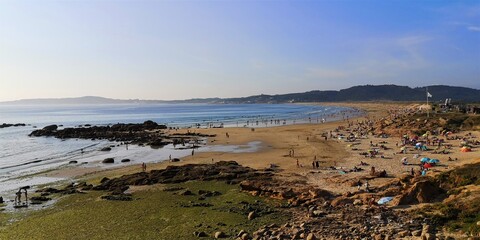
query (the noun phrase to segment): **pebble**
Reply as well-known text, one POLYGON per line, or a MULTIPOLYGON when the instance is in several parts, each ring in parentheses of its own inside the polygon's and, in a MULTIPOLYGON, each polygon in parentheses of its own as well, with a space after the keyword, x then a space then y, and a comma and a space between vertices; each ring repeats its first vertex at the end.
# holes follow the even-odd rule
POLYGON ((226 234, 224 232, 220 231, 219 231, 215 233, 214 236, 216 239, 223 238, 227 237, 226 236, 226 234))
POLYGON ((315 235, 313 233, 309 233, 307 237, 306 236, 306 240, 316 240, 317 239, 315 235))
POLYGON ((249 213, 248 216, 248 220, 254 220, 252 219, 256 218, 256 213, 253 211, 249 213))

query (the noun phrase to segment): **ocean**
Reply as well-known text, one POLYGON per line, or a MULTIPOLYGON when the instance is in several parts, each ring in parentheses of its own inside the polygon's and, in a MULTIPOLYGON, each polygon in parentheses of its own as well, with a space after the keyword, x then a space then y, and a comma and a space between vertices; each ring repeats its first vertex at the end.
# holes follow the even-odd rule
MULTIPOLYGON (((119 147, 109 152, 99 152, 102 147, 118 144, 102 140, 93 140, 71 139, 64 140, 48 137, 28 137, 30 132, 48 125, 55 124, 65 127, 73 127, 86 124, 97 125, 106 125, 118 123, 141 123, 147 120, 152 120, 160 124, 165 124, 170 127, 206 127, 210 126, 221 127, 266 127, 274 125, 309 123, 317 123, 350 117, 361 113, 351 108, 290 104, 146 104, 139 105, 131 104, 127 105, 47 105, 43 106, 35 105, 0 105, 0 123, 26 123, 25 127, 16 127, 0 128, 0 192, 11 190, 23 185, 47 183, 58 179, 53 179, 37 177, 29 180, 28 175, 65 166, 71 161, 78 161, 81 167, 106 167, 99 162, 106 157, 127 158, 133 159, 130 164, 137 164, 141 162, 157 162, 166 160, 170 154, 174 157, 181 157, 189 154, 188 150, 175 150, 171 145, 160 149, 154 149, 147 147, 131 146, 128 152, 119 147)), ((210 146, 202 147, 200 151, 256 151, 260 143, 249 143, 248 146, 210 146)), ((118 167, 120 163, 116 163, 108 167, 118 167)))

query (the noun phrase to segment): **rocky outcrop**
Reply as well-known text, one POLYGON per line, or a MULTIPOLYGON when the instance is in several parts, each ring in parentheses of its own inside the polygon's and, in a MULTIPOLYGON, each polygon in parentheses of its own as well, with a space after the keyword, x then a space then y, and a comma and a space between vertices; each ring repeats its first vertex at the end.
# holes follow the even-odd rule
POLYGON ((51 136, 59 138, 81 138, 86 139, 97 138, 95 139, 125 138, 127 139, 138 135, 134 133, 142 132, 167 129, 167 125, 160 125, 151 121, 147 121, 142 124, 115 124, 111 126, 95 126, 89 127, 67 128, 62 129, 58 130, 58 125, 50 125, 38 130, 33 131, 29 136, 51 136))
POLYGON ((49 187, 37 190, 36 192, 41 194, 42 198, 43 197, 53 194, 69 194, 80 193, 85 190, 91 190, 94 186, 85 182, 80 182, 78 183, 73 183, 66 186, 61 189, 60 189, 49 187))
POLYGON ((432 179, 426 178, 420 180, 416 182, 410 187, 404 191, 401 195, 396 198, 393 203, 395 205, 408 205, 422 203, 428 203, 443 199, 445 196, 445 191, 439 187, 439 184, 432 179))
MULTIPOLYGON (((315 239, 318 237, 325 239, 399 239, 411 237, 412 232, 419 231, 418 237, 423 231, 423 223, 428 223, 425 218, 416 218, 405 211, 394 210, 389 208, 366 208, 361 206, 335 207, 327 204, 317 205, 313 204, 307 208, 310 214, 306 218, 304 214, 297 214, 285 224, 281 226, 271 224, 263 227, 252 233, 254 239, 315 239)), ((435 233, 435 229, 431 229, 431 235, 435 233)))
POLYGON ((271 178, 271 173, 265 173, 256 171, 250 168, 239 165, 236 161, 221 161, 213 164, 189 164, 181 166, 168 166, 164 169, 160 170, 153 170, 149 172, 141 172, 122 176, 118 178, 102 180, 101 184, 94 187, 93 190, 103 190, 119 192, 123 192, 131 185, 148 185, 160 183, 177 183, 195 180, 206 181, 211 180, 226 181, 229 183, 237 183, 240 181, 247 179, 252 179, 271 178))
POLYGON ((245 180, 240 183, 241 190, 252 193, 253 195, 266 196, 278 199, 288 200, 291 206, 297 206, 309 201, 316 200, 325 200, 331 198, 333 195, 329 192, 325 190, 316 188, 310 186, 306 186, 302 184, 286 183, 282 181, 274 180, 265 180, 258 179, 254 180, 245 180))
POLYGON ((29 136, 38 137, 44 136, 49 137, 53 137, 63 139, 73 138, 86 139, 104 139, 112 141, 123 142, 142 145, 149 145, 153 147, 161 147, 171 143, 184 145, 186 143, 196 139, 196 137, 210 137, 215 136, 188 132, 184 134, 178 133, 174 135, 168 135, 161 130, 167 129, 167 126, 158 124, 152 121, 147 121, 141 124, 116 124, 109 126, 92 126, 88 127, 85 125, 82 127, 58 129, 58 125, 51 125, 39 130, 35 130, 29 134, 29 136))
POLYGON ((50 132, 50 133, 57 130, 58 128, 58 126, 56 125, 47 125, 49 126, 45 126, 42 130, 38 130, 41 131, 50 132))
POLYGON ((4 124, 0 124, 0 129, 2 128, 13 127, 17 127, 26 126, 26 124, 22 123, 12 124, 2 123, 4 124))

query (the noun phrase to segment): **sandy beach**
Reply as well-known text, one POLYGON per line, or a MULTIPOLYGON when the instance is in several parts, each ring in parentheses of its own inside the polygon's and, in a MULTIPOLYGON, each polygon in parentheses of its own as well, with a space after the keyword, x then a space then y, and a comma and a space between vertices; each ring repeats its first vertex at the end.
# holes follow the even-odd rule
MULTIPOLYGON (((174 166, 183 167, 192 164, 202 164, 206 166, 232 161, 260 172, 273 173, 271 182, 264 182, 265 186, 252 192, 254 196, 270 196, 275 199, 288 200, 290 219, 288 224, 273 228, 289 237, 299 229, 305 230, 305 223, 311 226, 307 231, 327 239, 350 238, 347 228, 343 224, 347 224, 344 217, 334 220, 343 222, 341 225, 332 225, 333 232, 317 227, 329 223, 319 221, 311 211, 321 211, 330 216, 351 216, 353 222, 367 220, 361 214, 383 214, 406 217, 411 216, 392 208, 380 208, 370 209, 369 198, 377 201, 383 196, 390 194, 400 194, 403 190, 397 187, 400 183, 399 179, 411 176, 412 169, 417 173, 420 169, 419 164, 422 157, 436 158, 441 162, 426 172, 426 176, 432 178, 441 173, 469 164, 480 162, 480 151, 476 148, 470 152, 460 152, 460 146, 465 139, 476 141, 480 135, 479 131, 457 132, 450 135, 455 137, 444 142, 444 147, 437 149, 435 145, 428 145, 429 151, 417 150, 408 145, 402 152, 402 136, 378 134, 368 127, 361 128, 363 123, 377 124, 392 118, 392 110, 415 108, 419 105, 390 103, 346 103, 342 104, 332 104, 352 107, 364 110, 367 115, 361 117, 333 122, 289 125, 256 128, 242 127, 166 130, 168 134, 196 133, 216 136, 206 138, 208 146, 248 146, 254 142, 259 149, 253 152, 203 151, 199 149, 191 149, 192 153, 176 162, 166 160, 156 163, 147 163, 146 173, 142 173, 142 167, 140 163, 112 169, 103 169, 99 167, 86 168, 67 166, 38 175, 45 177, 71 178, 73 182, 85 181, 89 184, 101 186, 113 179, 128 176, 142 176, 168 170, 174 166), (360 207, 353 208, 361 212, 344 212, 343 206, 351 206, 352 202, 360 207), (337 197, 326 201, 317 191, 326 191, 327 195, 337 197), (379 177, 371 174, 372 167, 379 173, 384 171, 387 175, 379 177), (285 197, 288 191, 295 193, 295 197, 285 197), (434 154, 442 149, 450 154, 434 154), (369 129, 366 134, 362 134, 363 129, 369 129), (375 156, 366 156, 376 151, 375 156), (408 163, 401 164, 404 158, 408 163), (310 209, 305 216, 305 209, 310 209), (364 186, 368 180, 368 186, 364 186)), ((371 234, 372 238, 391 235, 396 236, 405 235, 402 231, 402 219, 397 217, 396 222, 379 228, 372 233, 356 223, 349 227, 360 229, 358 234, 371 234)), ((165 185, 141 185, 130 187, 129 194, 161 193, 165 189, 165 185)), ((407 234, 413 234, 422 224, 411 220, 413 224, 407 234)), ((424 205, 410 204, 401 207, 400 211, 407 211, 424 205)), ((253 234, 262 234, 270 228, 265 226, 253 234)), ((241 183, 242 189, 255 187, 241 183)), ((400 130, 411 135, 410 128, 400 130)), ((382 126, 378 129, 387 131, 388 127, 382 126)), ((416 239, 407 236, 403 239, 416 239)), ((480 191, 469 187, 476 193, 480 191)), ((411 187, 409 182, 404 188, 411 187)), ((256 229, 259 225, 249 226, 256 229)), ((87 203, 92 200, 80 200, 87 203)), ((327 106, 331 103, 320 103, 327 106)), ((56 211, 54 205, 51 211, 56 211)), ((397 197, 397 201, 404 201, 397 197)), ((272 219, 264 221, 278 221, 272 219)))
MULTIPOLYGON (((355 190, 355 187, 345 186, 349 179, 353 179, 366 174, 372 166, 379 170, 385 170, 388 174, 396 177, 410 172, 412 165, 402 165, 401 159, 405 157, 413 164, 418 164, 420 158, 426 156, 438 158, 443 164, 432 172, 446 171, 452 167, 480 161, 480 152, 463 153, 454 147, 449 155, 432 155, 427 152, 413 151, 403 154, 396 154, 399 150, 398 144, 402 138, 394 136, 387 138, 381 138, 370 136, 358 140, 353 144, 341 139, 330 137, 326 140, 324 136, 340 126, 346 126, 348 122, 352 123, 369 119, 379 119, 388 115, 388 110, 404 107, 409 104, 387 103, 342 103, 320 103, 318 104, 352 107, 365 110, 368 114, 363 117, 324 123, 287 125, 281 126, 255 128, 245 127, 214 128, 204 129, 189 129, 169 130, 169 133, 184 133, 191 132, 217 136, 208 138, 207 145, 246 145, 253 142, 260 142, 260 151, 244 153, 218 152, 197 152, 192 156, 182 157, 179 162, 171 162, 166 159, 162 163, 148 164, 148 170, 162 169, 169 165, 200 164, 207 164, 212 162, 233 160, 242 165, 258 169, 264 169, 273 165, 281 169, 280 176, 293 177, 301 176, 307 178, 309 183, 330 191, 341 193, 355 190), (374 145, 383 142, 388 149, 383 151, 384 158, 365 158, 357 153, 370 149, 370 140, 374 145), (347 170, 360 166, 361 161, 367 162, 369 166, 363 167, 365 171, 346 174, 338 173, 343 169, 347 170), (319 161, 320 168, 312 168, 312 161, 319 161), (459 160, 448 162, 448 157, 459 160), (412 158, 418 153, 417 159, 412 158)), ((69 167, 49 172, 43 175, 49 177, 91 177, 97 174, 112 176, 117 176, 138 171, 142 167, 138 164, 131 166, 106 170, 99 168, 74 168, 69 167)), ((376 179, 370 184, 377 185, 385 184, 386 179, 376 179)), ((453 146, 459 146, 461 140, 449 142, 453 146)), ((474 136, 480 136, 479 131, 473 131, 474 136)))

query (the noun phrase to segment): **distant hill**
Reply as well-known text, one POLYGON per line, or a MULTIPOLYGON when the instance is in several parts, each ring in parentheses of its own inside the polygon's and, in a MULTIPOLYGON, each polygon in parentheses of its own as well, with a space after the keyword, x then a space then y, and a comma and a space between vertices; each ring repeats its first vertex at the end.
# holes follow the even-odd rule
POLYGON ((6 102, 0 102, 0 104, 147 104, 170 103, 228 103, 232 104, 249 103, 277 103, 300 102, 335 102, 358 101, 426 101, 426 88, 433 97, 428 100, 434 101, 442 101, 447 98, 451 98, 453 102, 480 102, 480 90, 471 88, 437 85, 425 87, 411 88, 407 86, 387 85, 362 85, 336 91, 320 91, 318 90, 300 93, 295 93, 272 95, 260 95, 237 98, 216 98, 194 99, 169 101, 157 100, 141 100, 137 99, 123 100, 90 96, 75 98, 39 99, 28 99, 6 102))
POLYGON ((133 103, 139 100, 122 100, 106 98, 102 97, 90 96, 83 96, 85 97, 69 98, 55 98, 33 99, 25 99, 13 101, 5 102, 1 102, 1 104, 25 104, 23 105, 38 104, 46 105, 53 104, 114 104, 129 103, 133 103))
MULTIPOLYGON (((363 86, 357 86, 337 91, 312 91, 301 93, 295 93, 275 95, 260 95, 241 98, 222 99, 224 103, 273 103, 296 102, 335 102, 358 101, 426 101, 426 87, 412 88, 406 86, 388 85, 365 85, 363 86)), ((480 90, 470 88, 439 85, 428 86, 428 92, 433 96, 428 100, 435 101, 442 101, 446 98, 450 98, 454 101, 467 102, 480 102, 480 90)))

